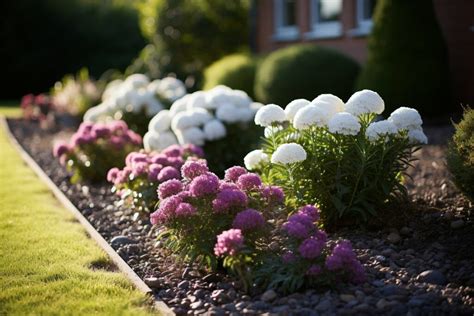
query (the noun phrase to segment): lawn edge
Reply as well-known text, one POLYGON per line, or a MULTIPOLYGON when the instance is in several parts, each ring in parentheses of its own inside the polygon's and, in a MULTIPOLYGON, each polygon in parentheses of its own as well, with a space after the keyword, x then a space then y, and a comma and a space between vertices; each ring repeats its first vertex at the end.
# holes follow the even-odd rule
MULTIPOLYGON (((50 190, 63 207, 73 214, 76 219, 80 222, 89 235, 109 257, 119 269, 131 282, 138 290, 147 295, 153 296, 153 292, 150 288, 116 252, 109 244, 73 204, 54 183, 21 145, 14 136, 10 129, 6 117, 0 114, 0 126, 5 132, 10 143, 15 149, 23 160, 34 172, 38 177, 50 190)), ((154 296, 154 300, 153 308, 162 315, 175 315, 173 311, 158 297, 154 296)))

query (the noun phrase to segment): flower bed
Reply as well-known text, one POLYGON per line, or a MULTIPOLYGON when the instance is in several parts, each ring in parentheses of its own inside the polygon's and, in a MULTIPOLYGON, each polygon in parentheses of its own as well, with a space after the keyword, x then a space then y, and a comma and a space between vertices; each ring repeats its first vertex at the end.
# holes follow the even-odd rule
MULTIPOLYGON (((400 313, 448 313, 472 313, 472 260, 470 248, 465 248, 464 243, 459 244, 459 238, 466 241, 467 247, 472 237, 467 210, 473 206, 457 194, 449 184, 443 186, 446 180, 444 173, 434 178, 426 176, 443 170, 440 165, 434 166, 435 160, 424 160, 416 166, 422 170, 413 174, 418 184, 429 182, 433 189, 429 192, 423 188, 411 188, 412 193, 419 193, 429 204, 420 200, 417 205, 406 205, 419 211, 395 231, 385 230, 374 232, 343 231, 329 239, 340 237, 347 238, 353 242, 355 249, 367 270, 367 283, 338 287, 325 293, 314 290, 308 290, 287 296, 270 291, 264 293, 253 291, 246 295, 235 280, 217 273, 209 274, 183 264, 176 264, 156 240, 156 230, 129 209, 112 206, 116 197, 110 192, 110 185, 69 185, 66 173, 52 157, 50 143, 54 135, 35 130, 29 130, 30 126, 14 123, 15 134, 50 176, 88 218, 120 254, 155 290, 178 314, 184 314, 190 310, 199 313, 210 311, 220 313, 235 311, 242 313, 285 312, 308 313, 312 310, 333 313, 355 312, 368 313, 396 310, 400 313), (454 237, 451 232, 459 219, 463 221, 465 228, 457 228, 457 233, 454 237), (424 270, 438 270, 441 274, 430 272, 422 274, 424 270), (468 217, 458 218, 461 211, 468 217)), ((433 149, 439 155, 440 148, 431 147, 421 150, 423 155, 430 154, 433 149)))

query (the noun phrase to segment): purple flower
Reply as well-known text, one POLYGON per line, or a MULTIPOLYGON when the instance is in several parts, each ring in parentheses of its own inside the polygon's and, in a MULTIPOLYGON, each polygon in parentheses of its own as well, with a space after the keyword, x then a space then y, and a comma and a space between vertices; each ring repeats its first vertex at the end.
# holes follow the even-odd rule
POLYGON ((311 232, 309 228, 301 223, 299 222, 289 221, 283 224, 283 228, 289 236, 296 238, 303 239, 309 237, 311 232))
POLYGON ((112 183, 116 183, 115 182, 120 171, 117 167, 110 169, 107 174, 107 181, 112 183))
POLYGON ((239 250, 243 247, 244 243, 244 239, 242 233, 240 229, 231 229, 221 233, 221 234, 217 236, 217 242, 215 246, 214 251, 215 255, 218 256, 228 255, 233 256, 237 254, 239 250))
POLYGON ((197 161, 187 160, 181 168, 181 173, 183 177, 189 180, 191 180, 198 176, 199 176, 208 172, 209 170, 204 160, 199 160, 197 161))
POLYGON ((316 276, 322 273, 322 268, 318 265, 311 265, 308 269, 306 273, 307 275, 312 276, 316 276))
POLYGON ((298 250, 300 254, 303 258, 309 259, 313 259, 319 256, 321 253, 325 245, 325 242, 313 236, 304 240, 299 247, 298 250))
POLYGON ((57 143, 56 143, 53 149, 53 155, 58 158, 68 153, 69 152, 69 148, 66 142, 59 142, 57 143))
POLYGON ((121 137, 117 136, 111 136, 109 139, 110 144, 117 149, 123 149, 121 148, 125 145, 125 141, 121 137))
POLYGON ((163 154, 168 157, 178 157, 182 155, 182 148, 178 145, 171 145, 162 151, 162 155, 163 154))
POLYGON ((357 283, 363 282, 365 279, 365 274, 364 269, 362 265, 357 259, 355 252, 353 251, 351 243, 348 241, 344 240, 339 242, 333 249, 331 254, 326 259, 325 265, 327 269, 331 271, 335 271, 339 270, 348 272, 349 274, 350 281, 357 283))
POLYGON ((162 154, 156 154, 152 156, 150 160, 152 163, 161 164, 159 165, 168 166, 168 164, 169 166, 168 157, 162 154))
POLYGON ((214 174, 210 172, 199 176, 193 179, 189 186, 189 190, 194 197, 201 197, 217 193, 219 185, 219 181, 218 177, 214 174))
POLYGON ((261 212, 259 212, 253 209, 247 209, 237 214, 233 222, 232 227, 245 231, 253 230, 262 228, 265 224, 265 220, 261 212))
POLYGON ((319 210, 316 206, 311 205, 307 205, 300 208, 299 213, 305 214, 309 216, 313 221, 314 222, 318 221, 320 217, 319 210))
POLYGON ((224 181, 221 180, 219 183, 219 190, 223 191, 224 190, 240 190, 238 186, 236 184, 232 182, 228 182, 224 181))
POLYGON ((135 177, 145 174, 148 170, 148 163, 144 162, 134 162, 136 163, 132 163, 132 172, 135 177))
POLYGON ((237 181, 237 185, 243 190, 248 191, 259 188, 260 187, 262 183, 261 179, 257 174, 253 173, 247 173, 240 176, 237 181))
POLYGON ((122 131, 126 131, 128 130, 128 126, 127 123, 121 120, 116 120, 118 121, 113 121, 108 124, 108 126, 112 131, 113 132, 122 131))
POLYGON ((157 179, 159 180, 157 181, 163 182, 167 180, 174 179, 178 179, 180 178, 180 174, 178 170, 175 168, 170 166, 166 166, 168 167, 164 167, 159 173, 157 179))
POLYGON ((115 185, 118 185, 127 182, 129 179, 130 174, 132 173, 132 169, 130 167, 126 166, 123 170, 118 172, 116 178, 114 182, 115 185))
POLYGON ((147 154, 139 152, 132 152, 128 154, 125 161, 127 163, 125 164, 131 166, 134 164, 132 163, 143 162, 149 162, 149 158, 147 154))
POLYGON ((188 201, 192 196, 190 192, 188 191, 181 191, 183 192, 179 192, 176 196, 180 198, 184 201, 188 201))
POLYGON ((236 182, 240 176, 247 173, 247 170, 244 168, 239 166, 235 166, 230 168, 225 171, 225 175, 224 179, 227 181, 234 182, 236 182))
POLYGON ((81 123, 76 133, 77 134, 83 135, 88 134, 90 133, 94 125, 93 123, 89 122, 85 122, 81 123))
POLYGON ((295 254, 291 251, 288 251, 284 253, 281 258, 283 262, 283 263, 287 264, 296 261, 297 258, 295 254))
POLYGON ((193 144, 186 144, 182 147, 183 153, 181 154, 186 155, 193 155, 199 157, 204 157, 204 152, 202 148, 193 144))
POLYGON ((266 201, 269 205, 273 206, 281 204, 284 202, 284 193, 282 189, 280 187, 276 186, 266 186, 262 191, 262 196, 266 201))
POLYGON ((184 216, 182 217, 190 216, 196 214, 197 210, 194 206, 188 203, 184 202, 181 202, 177 207, 175 212, 176 214, 176 216, 184 216))
POLYGON ((153 163, 149 165, 148 170, 148 179, 149 181, 154 182, 158 180, 158 177, 159 173, 163 168, 163 166, 159 164, 153 163))
POLYGON ((184 161, 182 157, 170 157, 169 156, 168 161, 169 166, 171 166, 179 170, 180 170, 184 163, 184 161))
POLYGON ((84 135, 77 133, 75 133, 71 138, 70 142, 71 142, 72 147, 77 147, 88 143, 93 139, 88 135, 84 135))
POLYGON ((129 138, 129 139, 133 144, 137 145, 141 145, 142 143, 142 137, 138 134, 132 131, 133 130, 128 130, 126 134, 127 138, 129 138))
POLYGON ((175 179, 171 179, 164 182, 159 185, 158 190, 158 196, 161 200, 173 195, 177 194, 183 190, 183 185, 180 180, 175 179))
POLYGON ((159 208, 155 212, 151 214, 150 221, 151 219, 152 224, 159 224, 163 223, 171 218, 175 215, 176 210, 178 206, 182 201, 179 197, 175 196, 171 196, 161 201, 160 202, 159 208))
POLYGON ((246 207, 248 202, 248 199, 246 194, 240 190, 225 189, 219 192, 216 197, 212 203, 214 212, 219 213, 229 211, 233 208, 239 210, 240 210, 246 207))
POLYGON ((108 126, 104 124, 98 123, 94 125, 91 130, 91 133, 94 138, 103 138, 108 137, 111 133, 111 132, 108 126))

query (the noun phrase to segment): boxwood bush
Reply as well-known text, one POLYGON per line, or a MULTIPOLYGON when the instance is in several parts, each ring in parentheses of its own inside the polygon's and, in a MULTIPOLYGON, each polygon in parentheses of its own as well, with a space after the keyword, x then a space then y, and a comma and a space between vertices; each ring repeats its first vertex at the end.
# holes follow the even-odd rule
POLYGON ((204 84, 203 89, 206 90, 210 89, 218 85, 225 85, 233 89, 237 89, 245 91, 250 97, 254 98, 254 87, 255 75, 257 67, 257 61, 254 57, 244 54, 232 54, 234 55, 229 55, 215 62, 205 69, 204 74, 204 84))
POLYGON ((401 105, 409 104, 417 109, 425 116, 431 116, 450 111, 450 107, 446 105, 449 100, 449 74, 447 50, 434 11, 432 0, 421 0, 417 1, 405 0, 380 0, 377 5, 374 17, 374 27, 368 41, 368 60, 357 81, 357 89, 369 89, 377 91, 386 101, 387 110, 390 111, 401 105))
POLYGON ((329 93, 337 95, 345 99, 350 96, 359 71, 359 66, 356 61, 334 50, 313 45, 296 45, 278 50, 270 54, 262 63, 257 72, 255 82, 255 93, 258 100, 265 103, 274 103, 284 105, 297 98, 305 98, 311 100, 321 93, 329 93))
POLYGON ((472 201, 474 201, 474 110, 469 108, 465 109, 463 118, 460 123, 455 125, 456 131, 449 148, 447 158, 448 167, 453 176, 453 179, 458 188, 472 201))

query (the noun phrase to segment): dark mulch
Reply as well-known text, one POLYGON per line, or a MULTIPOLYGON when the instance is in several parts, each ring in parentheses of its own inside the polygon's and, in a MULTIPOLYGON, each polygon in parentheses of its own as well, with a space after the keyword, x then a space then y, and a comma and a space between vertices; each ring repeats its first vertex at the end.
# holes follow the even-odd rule
POLYGON ((407 181, 411 202, 389 207, 384 225, 370 230, 342 230, 331 238, 349 238, 367 269, 368 281, 360 286, 346 285, 330 290, 309 290, 287 296, 277 295, 272 299, 255 291, 251 296, 241 292, 239 282, 218 273, 206 273, 176 262, 156 239, 156 231, 150 226, 149 221, 114 203, 116 199, 109 185, 69 185, 67 173, 52 156, 51 151, 53 140, 70 136, 73 130, 64 129, 60 132, 41 131, 35 124, 27 124, 18 120, 9 120, 10 127, 19 141, 58 186, 128 263, 177 314, 259 314, 264 313, 277 314, 314 315, 356 314, 425 315, 454 314, 472 315, 474 311, 474 253, 472 249, 474 234, 472 219, 474 209, 472 204, 460 194, 450 180, 445 163, 446 141, 453 131, 450 126, 425 128, 433 145, 424 146, 416 155, 419 159, 409 173, 413 179, 407 181), (400 218, 396 220, 393 215, 398 213, 400 218))

